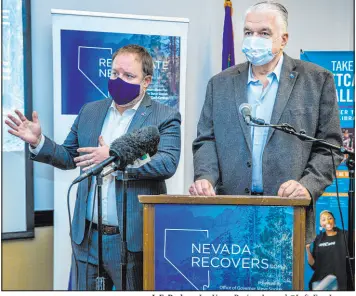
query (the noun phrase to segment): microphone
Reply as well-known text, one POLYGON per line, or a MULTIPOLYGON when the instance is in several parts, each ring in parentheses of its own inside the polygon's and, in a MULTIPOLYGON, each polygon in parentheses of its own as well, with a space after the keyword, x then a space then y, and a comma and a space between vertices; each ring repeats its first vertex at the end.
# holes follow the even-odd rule
POLYGON ((252 117, 251 112, 252 114, 252 107, 251 105, 247 103, 244 103, 240 105, 239 110, 240 113, 243 117, 247 125, 251 124, 249 123, 251 122, 255 124, 263 126, 266 125, 264 120, 259 118, 252 117))
POLYGON ((160 136, 158 128, 154 126, 148 126, 140 129, 136 130, 117 139, 111 144, 109 153, 111 156, 115 156, 119 158, 116 164, 120 170, 124 169, 128 164, 133 164, 135 160, 141 157, 146 154, 153 155, 157 153, 158 145, 160 140, 160 136))
POLYGON ((244 103, 240 105, 239 110, 240 114, 243 116, 244 121, 248 124, 250 123, 252 117, 251 114, 252 110, 252 106, 251 105, 247 103, 244 103))
POLYGON ((99 173, 103 170, 103 168, 114 162, 120 171, 130 164, 133 164, 135 160, 142 157, 143 155, 148 154, 152 156, 157 153, 158 149, 158 145, 160 140, 160 136, 158 128, 154 126, 148 126, 142 128, 126 134, 113 141, 110 147, 109 153, 110 157, 88 170, 84 173, 76 178, 72 183, 73 184, 80 182, 86 178, 99 173))

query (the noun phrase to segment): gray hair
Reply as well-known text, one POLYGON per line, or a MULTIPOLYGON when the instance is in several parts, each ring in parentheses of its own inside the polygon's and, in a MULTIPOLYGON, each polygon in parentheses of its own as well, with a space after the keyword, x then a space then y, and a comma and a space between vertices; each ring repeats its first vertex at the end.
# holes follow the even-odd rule
POLYGON ((245 16, 249 13, 253 11, 271 10, 276 12, 278 15, 279 20, 283 34, 287 32, 288 22, 288 12, 286 8, 281 4, 275 1, 266 1, 258 2, 247 9, 245 16))

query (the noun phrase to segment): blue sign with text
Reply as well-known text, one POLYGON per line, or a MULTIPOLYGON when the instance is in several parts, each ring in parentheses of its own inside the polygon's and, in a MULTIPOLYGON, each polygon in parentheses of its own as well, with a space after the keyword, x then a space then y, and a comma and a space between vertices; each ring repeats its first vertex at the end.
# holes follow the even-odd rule
POLYGON ((327 69, 333 73, 334 77, 337 94, 340 113, 341 128, 354 128, 354 55, 354 51, 306 51, 301 54, 300 59, 317 64, 327 69))
POLYGON ((279 207, 220 205, 156 205, 155 210, 155 290, 292 290, 293 250, 293 218, 294 212, 292 207, 279 207))
MULTIPOLYGON (((343 146, 350 150, 354 151, 354 118, 354 51, 307 51, 300 54, 300 59, 314 63, 331 71, 334 76, 338 102, 343 141, 343 146)), ((332 212, 335 217, 336 227, 342 228, 341 216, 343 219, 345 230, 348 230, 348 199, 349 179, 348 170, 345 163, 347 156, 345 155, 344 160, 339 166, 337 172, 339 197, 338 201, 337 194, 336 180, 329 186, 325 190, 324 194, 317 200, 316 207, 316 233, 318 234, 323 230, 320 225, 319 216, 322 211, 327 210, 332 212)), ((305 253, 305 264, 304 285, 306 289, 313 273, 313 271, 307 261, 307 256, 305 253)))
POLYGON ((179 106, 180 62, 180 37, 135 34, 83 31, 71 30, 61 30, 61 56, 62 114, 78 114, 82 106, 86 103, 102 99, 109 97, 108 88, 108 81, 111 75, 112 57, 113 53, 118 49, 129 44, 137 44, 146 48, 152 56, 153 62, 154 72, 151 83, 147 92, 153 99, 167 105, 178 108, 179 106))

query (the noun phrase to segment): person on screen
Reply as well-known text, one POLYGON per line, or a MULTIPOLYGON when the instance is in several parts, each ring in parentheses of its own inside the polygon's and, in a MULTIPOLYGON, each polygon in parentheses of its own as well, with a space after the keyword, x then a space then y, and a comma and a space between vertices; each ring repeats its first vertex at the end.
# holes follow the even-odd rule
MULTIPOLYGON (((346 259, 347 253, 344 238, 344 232, 340 229, 336 227, 335 220, 333 213, 327 210, 325 210, 320 213, 320 225, 324 231, 319 235, 316 238, 313 243, 313 248, 311 252, 310 248, 310 244, 306 244, 308 263, 314 271, 314 273, 309 283, 309 290, 347 290, 347 270, 346 259)), ((346 237, 346 243, 347 241, 347 231, 345 231, 346 237)))
MULTIPOLYGON (((277 195, 284 198, 301 198, 315 201, 334 178, 332 161, 329 150, 318 143, 304 142, 296 137, 271 128, 248 126, 239 110, 242 104, 248 104, 251 108, 251 116, 262 119, 267 123, 278 124, 287 123, 299 131, 304 130, 307 135, 324 140, 336 145, 342 145, 342 140, 334 79, 332 73, 314 64, 289 57, 284 51, 289 39, 287 28, 288 22, 288 11, 282 4, 272 1, 263 1, 249 7, 245 14, 243 30, 242 52, 246 55, 247 62, 233 66, 212 77, 208 83, 205 100, 197 127, 197 138, 193 141, 194 180, 189 189, 190 195, 199 195, 212 196, 216 194, 223 195, 277 195)), ((307 212, 307 243, 315 237, 315 225, 313 207, 309 206, 307 212)), ((335 153, 336 166, 341 162, 342 156, 339 152, 335 153)))
MULTIPOLYGON (((143 262, 142 245, 143 209, 137 198, 137 194, 161 194, 166 193, 165 179, 170 178, 176 171, 180 156, 180 131, 181 117, 179 112, 171 108, 153 101, 146 92, 153 76, 153 63, 152 58, 146 49, 137 45, 127 45, 116 51, 112 58, 112 71, 108 86, 111 98, 85 104, 78 114, 64 143, 60 146, 42 134, 38 113, 33 112, 32 122, 16 109, 17 117, 9 114, 6 124, 10 127, 9 133, 29 143, 32 160, 49 164, 61 169, 74 169, 79 166, 81 173, 108 158, 110 143, 124 134, 141 127, 153 125, 158 127, 160 134, 160 141, 157 152, 148 163, 136 169, 129 169, 127 216, 127 245, 128 251, 127 290, 143 290, 143 262)), ((97 204, 94 200, 96 179, 90 178, 79 183, 72 225, 72 244, 75 257, 72 261, 72 283, 75 283, 74 290, 95 290, 95 280, 97 276, 97 204), (90 224, 93 231, 89 242, 88 236, 90 224)), ((122 197, 120 174, 116 177, 110 174, 104 178, 103 191, 103 265, 104 275, 107 279, 106 289, 111 290, 115 284, 116 291, 121 289, 121 241, 122 223, 120 202, 122 197)))

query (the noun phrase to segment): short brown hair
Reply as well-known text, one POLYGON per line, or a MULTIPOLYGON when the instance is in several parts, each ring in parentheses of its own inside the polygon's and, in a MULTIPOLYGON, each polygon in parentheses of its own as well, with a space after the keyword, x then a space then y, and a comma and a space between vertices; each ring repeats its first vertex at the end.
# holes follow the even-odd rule
POLYGON ((122 47, 114 52, 113 56, 112 57, 112 61, 114 61, 115 57, 119 54, 128 53, 132 53, 137 55, 142 63, 142 68, 144 76, 151 75, 152 77, 153 73, 153 61, 151 56, 147 50, 143 47, 139 45, 134 44, 130 44, 122 47))

